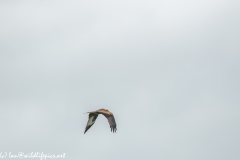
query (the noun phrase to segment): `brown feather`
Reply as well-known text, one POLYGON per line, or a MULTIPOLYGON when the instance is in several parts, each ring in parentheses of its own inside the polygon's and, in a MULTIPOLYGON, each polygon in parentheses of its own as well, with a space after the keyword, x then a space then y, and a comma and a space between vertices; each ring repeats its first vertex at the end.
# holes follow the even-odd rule
POLYGON ((104 108, 97 110, 98 111, 88 112, 89 114, 90 112, 89 117, 85 130, 84 135, 90 127, 94 124, 98 116, 98 114, 103 114, 107 119, 111 129, 111 133, 112 131, 113 133, 116 132, 117 128, 115 127, 117 126, 113 114, 106 109, 102 109, 104 108))
POLYGON ((112 132, 116 132, 117 128, 115 127, 117 126, 115 120, 115 119, 112 113, 105 109, 101 109, 96 111, 100 114, 103 114, 107 119, 108 121, 112 132))

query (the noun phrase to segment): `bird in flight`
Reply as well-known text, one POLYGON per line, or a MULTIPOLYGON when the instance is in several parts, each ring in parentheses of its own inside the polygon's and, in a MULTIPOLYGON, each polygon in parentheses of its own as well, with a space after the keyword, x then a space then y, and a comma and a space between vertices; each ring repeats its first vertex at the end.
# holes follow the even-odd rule
POLYGON ((90 127, 94 124, 99 114, 100 114, 104 115, 107 119, 109 123, 111 130, 111 132, 114 132, 112 133, 116 132, 117 128, 115 127, 117 126, 113 115, 112 112, 111 112, 106 109, 103 108, 95 111, 90 112, 86 112, 89 113, 89 116, 87 124, 85 130, 84 135, 90 127))

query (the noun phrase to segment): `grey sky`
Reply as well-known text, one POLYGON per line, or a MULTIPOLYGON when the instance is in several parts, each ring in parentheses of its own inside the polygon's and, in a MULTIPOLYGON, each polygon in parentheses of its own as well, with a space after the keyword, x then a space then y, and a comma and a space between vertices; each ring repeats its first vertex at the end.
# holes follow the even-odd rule
POLYGON ((88 160, 97 159, 136 160, 236 160, 240 159, 239 151, 240 145, 240 131, 239 126, 240 98, 240 63, 240 31, 240 4, 239 0, 163 1, 58 1, 0 1, 0 113, 0 124, 1 128, 0 139, 0 152, 42 152, 54 154, 66 153, 66 159, 73 160, 77 159, 88 160), (114 113, 118 129, 116 134, 112 134, 105 117, 99 116, 94 126, 84 135, 84 131, 88 116, 85 112, 102 108, 107 108, 114 113))

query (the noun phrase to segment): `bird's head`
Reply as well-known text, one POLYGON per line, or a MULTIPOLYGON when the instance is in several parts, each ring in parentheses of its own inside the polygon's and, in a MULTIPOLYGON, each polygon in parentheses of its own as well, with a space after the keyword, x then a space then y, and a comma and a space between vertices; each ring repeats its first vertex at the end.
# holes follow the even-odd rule
POLYGON ((97 109, 96 111, 87 112, 84 114, 91 113, 97 113, 97 109))

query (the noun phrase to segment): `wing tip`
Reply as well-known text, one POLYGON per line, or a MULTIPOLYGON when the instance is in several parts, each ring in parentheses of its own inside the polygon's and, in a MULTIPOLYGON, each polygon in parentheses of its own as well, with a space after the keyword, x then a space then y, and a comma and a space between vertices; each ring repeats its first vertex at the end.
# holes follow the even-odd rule
POLYGON ((118 128, 111 127, 111 132, 116 133, 117 129, 118 128))

